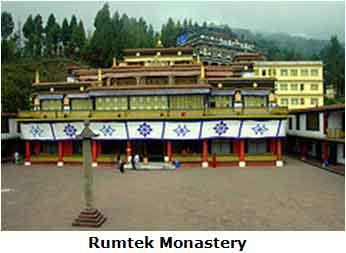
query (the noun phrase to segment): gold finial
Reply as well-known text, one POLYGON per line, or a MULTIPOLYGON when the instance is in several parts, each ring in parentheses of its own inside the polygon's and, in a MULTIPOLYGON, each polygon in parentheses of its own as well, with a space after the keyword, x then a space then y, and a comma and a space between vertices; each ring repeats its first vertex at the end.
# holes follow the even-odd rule
POLYGON ((117 66, 117 61, 115 56, 113 59, 113 66, 112 64, 113 67, 117 66))
POLYGON ((237 102, 241 102, 241 95, 240 91, 237 91, 235 94, 235 101, 237 102))
POLYGON ((39 83, 40 81, 39 75, 39 71, 37 70, 36 69, 35 76, 35 83, 39 83))
POLYGON ((98 70, 98 81, 102 81, 102 70, 100 67, 98 70))
POLYGON ((162 41, 159 39, 157 42, 156 47, 162 48, 163 46, 162 41))
POLYGON ((201 64, 201 76, 200 74, 202 80, 203 79, 205 78, 205 68, 203 64, 201 64))

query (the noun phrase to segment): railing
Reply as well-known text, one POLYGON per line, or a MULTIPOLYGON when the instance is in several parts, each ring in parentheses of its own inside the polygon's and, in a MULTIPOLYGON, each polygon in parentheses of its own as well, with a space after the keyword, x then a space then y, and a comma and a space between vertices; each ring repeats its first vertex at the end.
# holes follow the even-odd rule
POLYGON ((340 128, 336 129, 327 129, 327 137, 330 138, 345 138, 345 132, 340 128))
POLYGON ((281 107, 269 108, 219 108, 197 109, 164 110, 128 110, 100 111, 92 110, 78 111, 74 110, 68 111, 20 111, 18 114, 18 118, 30 118, 45 119, 49 120, 53 119, 57 119, 61 120, 66 119, 88 119, 86 118, 95 119, 135 119, 158 118, 156 119, 165 118, 210 118, 224 116, 250 116, 252 117, 270 115, 284 115, 288 114, 287 107, 281 107))

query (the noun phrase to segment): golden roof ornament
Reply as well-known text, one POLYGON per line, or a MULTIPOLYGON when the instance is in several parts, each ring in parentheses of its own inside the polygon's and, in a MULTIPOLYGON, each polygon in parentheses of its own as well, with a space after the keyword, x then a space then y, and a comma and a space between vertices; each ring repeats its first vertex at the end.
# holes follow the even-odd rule
POLYGON ((156 44, 156 47, 161 48, 163 48, 163 45, 161 40, 159 39, 156 44))

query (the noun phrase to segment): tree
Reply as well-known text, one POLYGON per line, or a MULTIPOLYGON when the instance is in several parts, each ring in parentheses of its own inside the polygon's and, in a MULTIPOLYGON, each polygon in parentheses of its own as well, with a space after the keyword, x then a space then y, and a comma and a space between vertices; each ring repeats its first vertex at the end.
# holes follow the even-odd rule
POLYGON ((37 14, 33 22, 33 29, 34 27, 33 33, 34 51, 34 55, 36 56, 40 56, 42 55, 43 39, 43 33, 44 31, 42 18, 40 14, 37 14))
POLYGON ((71 35, 70 33, 68 21, 65 17, 62 23, 61 30, 61 39, 63 46, 64 55, 66 56, 67 54, 69 44, 71 35))
POLYGON ((167 47, 172 47, 176 46, 176 42, 180 29, 180 23, 175 24, 172 18, 169 18, 167 24, 163 24, 162 26, 161 33, 161 40, 164 46, 167 47))
POLYGON ((70 56, 74 55, 75 51, 75 50, 78 45, 75 44, 75 41, 72 40, 72 36, 74 32, 78 29, 77 19, 75 15, 72 15, 69 26, 68 31, 69 29, 69 36, 68 51, 68 55, 70 56))
POLYGON ((48 19, 45 29, 45 54, 49 56, 58 54, 57 53, 58 45, 60 38, 60 28, 58 23, 57 23, 53 14, 51 14, 48 19))
POLYGON ((345 69, 345 50, 338 40, 337 36, 332 36, 329 43, 322 49, 320 54, 325 66, 325 85, 332 85, 334 88, 338 97, 343 97, 345 90, 345 75, 344 77, 345 69))
POLYGON ((74 47, 75 52, 73 53, 77 53, 79 55, 80 55, 82 50, 84 50, 84 47, 86 42, 86 38, 84 26, 82 20, 80 20, 78 24, 74 29, 72 32, 71 39, 71 43, 74 47))
POLYGON ((102 8, 97 14, 94 23, 95 30, 87 50, 88 59, 92 64, 103 67, 105 66, 109 66, 112 60, 114 54, 112 46, 112 40, 114 37, 112 33, 112 21, 110 16, 109 5, 105 4, 102 8))
POLYGON ((5 40, 12 34, 14 28, 14 24, 11 13, 6 12, 2 12, 1 17, 1 33, 2 39, 6 39, 5 40))
POLYGON ((29 16, 24 24, 23 29, 23 34, 26 39, 25 44, 25 55, 29 56, 33 56, 34 54, 34 21, 31 14, 29 16))

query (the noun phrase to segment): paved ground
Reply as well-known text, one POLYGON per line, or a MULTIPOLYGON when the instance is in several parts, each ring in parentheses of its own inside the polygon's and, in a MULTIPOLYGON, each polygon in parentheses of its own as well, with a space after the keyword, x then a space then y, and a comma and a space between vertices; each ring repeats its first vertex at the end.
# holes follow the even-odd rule
MULTIPOLYGON (((95 173, 96 205, 109 218, 101 229, 106 230, 345 230, 345 177, 305 164, 287 157, 287 165, 282 168, 225 168, 207 169, 197 168, 172 171, 130 171, 123 175, 109 168, 96 168, 95 173)), ((38 165, 30 167, 7 165, 1 167, 2 177, 2 230, 75 230, 70 225, 83 206, 82 195, 82 169, 78 167, 67 167, 61 168, 38 165)))

